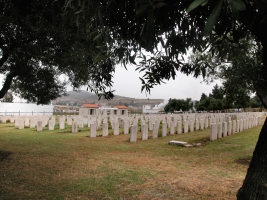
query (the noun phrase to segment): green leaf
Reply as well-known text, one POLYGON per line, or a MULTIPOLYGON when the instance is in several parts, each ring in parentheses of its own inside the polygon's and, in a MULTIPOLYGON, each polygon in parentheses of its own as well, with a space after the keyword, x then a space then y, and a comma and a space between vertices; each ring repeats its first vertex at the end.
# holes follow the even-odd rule
POLYGON ((136 66, 135 57, 136 56, 129 56, 129 59, 130 63, 135 64, 136 66))
POLYGON ((97 40, 102 34, 102 32, 100 33, 95 37, 94 37, 93 41, 97 40))
POLYGON ((205 6, 208 2, 208 0, 207 0, 201 4, 201 6, 205 6))
POLYGON ((140 35, 140 37, 143 33, 145 26, 146 23, 144 23, 141 30, 140 35))
POLYGON ((230 3, 230 5, 232 9, 232 15, 234 19, 238 19, 240 18, 239 13, 239 11, 244 11, 246 8, 245 4, 240 0, 232 0, 230 3))
POLYGON ((194 1, 190 4, 190 5, 187 10, 188 13, 192 11, 193 10, 206 1, 208 0, 196 0, 194 1))
POLYGON ((96 63, 100 61, 108 59, 107 58, 107 56, 105 55, 98 54, 94 59, 94 61, 92 62, 96 63))
POLYGON ((64 4, 65 9, 71 5, 72 1, 73 0, 68 0, 65 4, 65 6, 64 4))
POLYGON ((161 3, 157 3, 155 6, 154 4, 154 8, 159 8, 165 5, 165 3, 163 2, 159 2, 161 3))
POLYGON ((205 78, 206 74, 206 69, 205 68, 201 68, 203 78, 205 78))
POLYGON ((213 10, 211 14, 208 19, 204 29, 204 36, 206 36, 210 34, 212 30, 213 27, 217 21, 221 11, 223 3, 223 0, 220 0, 213 10))
POLYGON ((148 4, 143 5, 145 6, 139 7, 136 11, 137 16, 138 15, 142 13, 147 11, 147 8, 151 5, 148 4))
POLYGON ((78 14, 82 12, 81 8, 79 11, 75 12, 75 14, 78 14))
POLYGON ((246 8, 245 4, 240 0, 233 0, 232 3, 233 7, 237 10, 242 11, 244 11, 246 8))

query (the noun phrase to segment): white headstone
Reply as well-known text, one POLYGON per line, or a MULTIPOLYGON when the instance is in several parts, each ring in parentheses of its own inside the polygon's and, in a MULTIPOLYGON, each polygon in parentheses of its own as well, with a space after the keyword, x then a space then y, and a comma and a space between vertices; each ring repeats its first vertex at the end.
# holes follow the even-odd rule
POLYGON ((92 123, 90 126, 90 137, 96 137, 96 123, 92 123))
POLYGON ((158 138, 158 130, 157 125, 155 122, 153 125, 152 138, 158 138))
POLYGON ((174 133, 174 122, 172 120, 170 123, 170 134, 173 135, 174 133))
POLYGON ((190 120, 190 132, 194 132, 194 121, 192 120, 190 120))
POLYGON ((204 120, 202 119, 200 119, 200 129, 203 130, 204 128, 204 120))
POLYGON ((182 125, 181 121, 178 121, 177 126, 177 134, 181 134, 182 132, 182 125))
POLYGON ((227 122, 224 122, 223 125, 223 137, 226 137, 227 135, 227 130, 228 132, 227 126, 227 122))
POLYGON ((15 120, 15 127, 18 128, 19 126, 19 119, 17 117, 15 120))
POLYGON ((197 118, 195 121, 196 124, 195 127, 196 125, 195 129, 198 130, 199 130, 199 120, 197 118))
POLYGON ((232 134, 235 134, 236 132, 236 121, 234 119, 233 124, 232 134))
POLYGON ((114 135, 119 135, 119 121, 115 121, 117 122, 114 122, 114 127, 113 125, 114 131, 114 135))
POLYGON ((136 142, 137 140, 137 126, 136 125, 132 125, 131 127, 130 136, 130 142, 136 142))
POLYGON ((19 129, 24 129, 24 119, 19 119, 19 129))
POLYGON ((218 138, 222 138, 222 123, 221 121, 218 125, 218 138))
POLYGON ((30 122, 29 118, 25 118, 24 121, 24 123, 25 127, 29 127, 30 126, 30 122))
POLYGON ((147 140, 148 138, 148 125, 146 124, 141 125, 142 127, 142 140, 147 140))
POLYGON ((38 120, 37 123, 37 131, 42 131, 43 129, 43 121, 42 120, 38 120))
POLYGON ((205 121, 205 129, 209 128, 208 127, 208 118, 206 118, 205 121))
POLYGON ((72 133, 74 133, 78 132, 78 125, 77 121, 73 121, 72 124, 72 133))
POLYGON ((217 132, 218 128, 217 130, 217 124, 211 124, 210 136, 210 140, 212 141, 217 140, 218 136, 217 138, 217 132))
POLYGON ((165 137, 167 134, 167 124, 163 122, 162 125, 162 137, 165 137))
POLYGON ((59 129, 65 129, 65 119, 64 118, 60 118, 59 121, 59 129))
POLYGON ((236 132, 238 133, 240 128, 240 124, 238 119, 236 122, 236 132))
POLYGON ((129 122, 130 121, 126 120, 124 122, 124 134, 128 134, 129 132, 129 122))
POLYGON ((31 118, 30 121, 30 128, 35 128, 37 124, 37 119, 35 118, 31 118))
POLYGON ((184 133, 187 133, 188 131, 188 121, 184 121, 184 133))
POLYGON ((229 121, 228 124, 228 135, 232 135, 232 121, 229 121))
POLYGON ((108 123, 107 122, 103 122, 102 127, 102 135, 103 137, 108 136, 108 123))
POLYGON ((48 126, 49 130, 54 130, 54 125, 55 125, 53 120, 49 120, 49 128, 48 126))

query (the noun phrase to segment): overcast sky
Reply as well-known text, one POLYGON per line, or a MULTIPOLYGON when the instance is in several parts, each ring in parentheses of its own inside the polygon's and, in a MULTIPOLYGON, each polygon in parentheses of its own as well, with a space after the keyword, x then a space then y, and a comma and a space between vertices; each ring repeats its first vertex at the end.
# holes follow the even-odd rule
POLYGON ((215 84, 221 85, 219 81, 208 85, 204 83, 202 78, 197 79, 192 76, 187 76, 178 72, 175 80, 164 81, 167 83, 160 85, 154 87, 151 91, 150 95, 143 92, 141 94, 141 82, 139 78, 143 74, 140 74, 135 70, 133 66, 129 66, 128 71, 124 68, 119 66, 116 68, 116 72, 114 76, 114 84, 112 89, 115 90, 115 94, 122 96, 138 98, 150 98, 150 99, 154 98, 167 99, 171 98, 182 99, 190 98, 193 100, 199 100, 202 93, 209 94, 212 90, 215 84))
MULTIPOLYGON (((167 83, 160 85, 154 87, 151 91, 150 95, 143 92, 141 94, 141 82, 139 78, 143 75, 136 72, 134 66, 128 66, 128 70, 121 66, 117 66, 115 75, 113 80, 114 82, 112 89, 116 95, 135 98, 163 99, 167 100, 171 98, 182 99, 190 98, 193 100, 199 100, 202 93, 208 94, 211 93, 212 89, 217 82, 213 83, 210 85, 205 84, 207 83, 202 83, 203 79, 201 78, 196 79, 196 78, 179 73, 178 72, 175 80, 164 81, 167 83)), ((2 87, 3 76, 0 76, 0 84, 2 87)), ((67 90, 71 90, 70 86, 67 90)), ((220 85, 219 80, 217 83, 220 85)))

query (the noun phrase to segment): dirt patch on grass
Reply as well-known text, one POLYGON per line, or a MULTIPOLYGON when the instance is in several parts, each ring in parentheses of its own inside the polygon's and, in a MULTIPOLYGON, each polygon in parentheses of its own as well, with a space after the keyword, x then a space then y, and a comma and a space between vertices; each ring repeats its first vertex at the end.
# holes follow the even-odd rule
POLYGON ((236 163, 242 165, 249 166, 251 159, 249 158, 245 158, 243 159, 239 159, 235 161, 236 163))
POLYGON ((5 160, 8 159, 8 158, 12 153, 13 152, 0 150, 0 162, 5 160))

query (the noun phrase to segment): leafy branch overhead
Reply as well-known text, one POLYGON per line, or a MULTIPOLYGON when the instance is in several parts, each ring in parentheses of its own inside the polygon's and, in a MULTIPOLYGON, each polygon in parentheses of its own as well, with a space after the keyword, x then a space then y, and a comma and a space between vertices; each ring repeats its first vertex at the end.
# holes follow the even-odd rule
MULTIPOLYGON (((228 35, 233 36, 230 41, 237 44, 250 33, 253 40, 262 42, 263 47, 267 42, 265 31, 266 22, 265 17, 266 5, 263 1, 221 0, 217 1, 205 0, 197 0, 193 1, 183 0, 175 2, 168 0, 128 0, 120 1, 106 0, 90 1, 82 0, 78 1, 70 0, 46 0, 42 2, 31 0, 26 4, 10 0, 0 4, 4 10, 1 20, 1 60, 0 73, 6 75, 6 83, 0 92, 0 97, 5 94, 13 82, 17 93, 30 100, 40 103, 44 103, 65 93, 66 83, 71 84, 75 90, 83 86, 87 86, 92 91, 107 98, 112 98, 112 78, 117 66, 121 64, 127 69, 128 65, 134 65, 138 71, 142 71, 145 75, 140 78, 143 85, 141 89, 149 92, 152 87, 165 81, 176 77, 177 73, 193 74, 196 78, 200 75, 206 76, 207 66, 193 65, 183 58, 189 51, 196 52, 218 52, 222 58, 228 55, 222 48, 222 44, 229 40, 228 35), (26 75, 22 73, 20 65, 25 66, 34 71, 29 72, 29 85, 34 85, 40 72, 45 69, 45 73, 50 80, 50 84, 36 84, 46 92, 40 93, 25 85, 26 75), (67 83, 58 81, 63 74, 66 78, 67 83), (141 55, 147 55, 148 59, 141 55)), ((263 48, 263 56, 265 53, 265 48, 263 48)))
MULTIPOLYGON (((261 30, 256 25, 248 13, 255 14, 253 10, 258 9, 259 16, 264 20, 264 7, 258 7, 258 5, 247 1, 237 0, 228 1, 224 0, 214 1, 202 0, 173 2, 165 0, 142 0, 117 2, 105 0, 96 5, 97 12, 93 13, 95 20, 86 21, 87 27, 92 27, 92 34, 95 30, 97 38, 104 40, 110 54, 116 58, 117 64, 121 63, 126 67, 127 64, 137 65, 137 70, 146 73, 140 79, 143 85, 142 90, 150 91, 153 86, 171 78, 175 78, 176 73, 180 72, 197 76, 201 75, 205 76, 207 71, 207 66, 198 67, 190 64, 186 60, 182 60, 182 56, 187 54, 188 50, 195 52, 214 51, 221 48, 221 44, 230 39, 223 36, 230 35, 234 36, 231 42, 236 43, 241 39, 246 37, 246 33, 253 27, 253 30, 261 30), (137 55, 148 54, 150 58, 146 59, 137 55), (106 39, 111 37, 112 41, 106 39), (95 25, 98 27, 96 32, 95 25)), ((68 0, 68 8, 76 10, 77 6, 73 0, 68 0)), ((251 33, 255 40, 259 39, 260 35, 255 31, 251 33)), ((82 19, 82 13, 87 13, 86 6, 83 11, 76 16, 82 19)), ((222 57, 228 55, 219 53, 222 57)))

